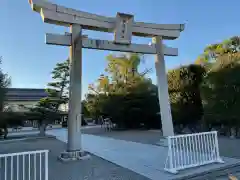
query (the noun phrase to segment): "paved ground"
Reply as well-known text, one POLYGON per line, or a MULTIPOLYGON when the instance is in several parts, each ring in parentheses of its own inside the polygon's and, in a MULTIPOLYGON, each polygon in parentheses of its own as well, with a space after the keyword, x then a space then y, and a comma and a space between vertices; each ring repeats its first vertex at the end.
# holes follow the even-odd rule
POLYGON ((160 132, 152 131, 140 130, 122 131, 104 131, 103 129, 99 128, 92 128, 90 129, 85 129, 84 128, 83 133, 87 134, 91 134, 106 137, 111 137, 117 139, 129 141, 138 142, 146 144, 151 144, 155 145, 160 139, 161 135, 160 132))
MULTIPOLYGON (((138 142, 146 144, 153 144, 155 145, 159 140, 161 136, 161 135, 160 131, 132 131, 114 131, 108 132, 104 131, 100 126, 95 127, 92 126, 88 127, 83 127, 83 128, 82 132, 86 134, 91 134, 106 137, 111 137, 117 139, 129 141, 138 142)), ((238 158, 240 159, 240 150, 239 152, 240 146, 240 139, 232 139, 224 137, 219 137, 219 143, 220 153, 222 156, 238 158)), ((27 131, 26 134, 39 133, 36 131, 27 131)), ((18 134, 18 132, 16 133, 12 133, 14 134, 18 134)))
MULTIPOLYGON (((159 140, 161 136, 161 133, 157 131, 116 131, 106 132, 102 129, 98 128, 90 128, 92 129, 87 129, 83 130, 83 133, 96 135, 106 137, 111 137, 117 139, 129 141, 138 142, 146 144, 151 144, 155 145, 159 140)), ((225 137, 219 137, 219 141, 220 155, 223 156, 228 157, 239 158, 240 160, 240 139, 232 139, 225 137)))
MULTIPOLYGON (((138 142, 146 144, 151 144, 155 145, 159 140, 161 136, 161 133, 157 131, 130 131, 115 131, 107 132, 98 126, 97 127, 93 127, 89 126, 91 127, 86 127, 81 131, 86 134, 91 134, 106 137, 111 137, 117 139, 129 141, 138 142)), ((240 159, 240 150, 239 152, 240 146, 240 139, 232 139, 224 137, 219 137, 219 141, 220 155, 222 156, 238 158, 240 159)), ((24 132, 27 134, 37 133, 37 131, 32 132, 28 131, 30 132, 24 132)), ((19 134, 17 133, 12 133, 15 134, 19 134)))
POLYGON ((63 163, 57 160, 58 156, 60 152, 64 151, 66 144, 57 140, 53 139, 43 139, 45 140, 24 141, 20 141, 16 143, 7 143, 1 144, 0 149, 0 154, 27 151, 35 150, 50 149, 49 156, 49 180, 148 180, 148 178, 139 175, 129 170, 123 168, 93 155, 92 155, 90 160, 79 161, 68 163, 63 163))
MULTIPOLYGON (((239 163, 239 159, 234 159, 222 157, 225 162, 224 164, 217 163, 190 169, 183 171, 179 171, 179 173, 175 175, 164 171, 165 164, 168 151, 167 147, 153 145, 133 142, 122 140, 106 137, 97 136, 95 135, 84 134, 81 136, 82 141, 82 145, 83 149, 111 162, 115 163, 125 168, 127 168, 135 172, 154 180, 164 179, 165 180, 175 179, 177 178, 186 179, 193 175, 197 173, 202 173, 208 171, 213 171, 216 169, 223 168, 227 166, 239 163)), ((67 140, 67 130, 61 129, 57 130, 48 131, 47 133, 55 136, 60 140, 66 142, 67 140)), ((188 155, 191 156, 191 153, 188 155)))
MULTIPOLYGON (((143 143, 148 144, 156 144, 158 141, 161 134, 161 132, 159 131, 118 131, 106 132, 102 129, 96 128, 97 129, 92 129, 84 130, 83 132, 87 134, 100 135, 98 136, 108 137, 112 137, 118 139, 130 141, 143 143)), ((240 139, 233 139, 225 137, 219 137, 219 141, 220 155, 223 156, 227 157, 238 158, 240 159, 240 139)), ((240 173, 235 173, 234 175, 240 180, 240 173)), ((219 178, 216 180, 222 180, 229 179, 226 177, 221 177, 223 178, 219 178)))
MULTIPOLYGON (((83 129, 83 133, 96 135, 106 137, 111 137, 117 139, 125 140, 129 141, 138 142, 146 144, 154 144, 158 141, 160 136, 160 132, 155 131, 118 131, 106 132, 102 129, 98 127, 99 128, 93 128, 83 129)), ((240 146, 240 139, 231 139, 223 137, 220 137, 219 139, 220 153, 222 156, 240 158, 240 150, 239 152, 240 146)), ((238 177, 240 177, 240 174, 234 174, 238 177)), ((0 148, 1 150, 1 145, 0 148)), ((225 178, 221 179, 222 180, 225 178)))

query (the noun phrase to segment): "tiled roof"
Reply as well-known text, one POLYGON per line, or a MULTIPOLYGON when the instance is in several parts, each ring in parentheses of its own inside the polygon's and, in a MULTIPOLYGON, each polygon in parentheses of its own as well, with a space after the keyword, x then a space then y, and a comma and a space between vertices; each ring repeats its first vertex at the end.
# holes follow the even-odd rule
POLYGON ((47 96, 47 94, 44 89, 21 88, 8 88, 7 91, 6 97, 7 101, 37 101, 47 96))

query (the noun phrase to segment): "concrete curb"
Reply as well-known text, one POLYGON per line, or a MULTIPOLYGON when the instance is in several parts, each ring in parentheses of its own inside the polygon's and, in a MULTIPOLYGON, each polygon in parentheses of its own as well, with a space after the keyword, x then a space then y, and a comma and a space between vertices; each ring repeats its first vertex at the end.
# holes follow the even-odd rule
POLYGON ((51 135, 48 135, 44 136, 33 136, 25 137, 21 138, 13 139, 0 140, 0 144, 11 143, 22 141, 29 141, 43 139, 56 139, 56 137, 51 135))
POLYGON ((161 133, 162 135, 162 131, 160 130, 159 130, 149 129, 151 130, 146 130, 150 132, 161 133))
POLYGON ((239 171, 240 162, 238 162, 236 163, 227 165, 219 168, 213 169, 209 171, 209 170, 204 171, 204 172, 192 174, 190 175, 186 175, 179 178, 174 178, 171 180, 187 180, 185 179, 192 180, 196 180, 211 179, 215 179, 219 177, 226 176, 226 179, 229 174, 232 174, 239 171))
MULTIPOLYGON (((21 133, 26 132, 39 132, 39 129, 38 128, 35 128, 31 129, 17 131, 9 131, 9 134, 19 133, 23 132, 21 133)), ((54 128, 47 128, 46 131, 50 130, 61 129, 63 128, 61 127, 56 127, 54 128)))

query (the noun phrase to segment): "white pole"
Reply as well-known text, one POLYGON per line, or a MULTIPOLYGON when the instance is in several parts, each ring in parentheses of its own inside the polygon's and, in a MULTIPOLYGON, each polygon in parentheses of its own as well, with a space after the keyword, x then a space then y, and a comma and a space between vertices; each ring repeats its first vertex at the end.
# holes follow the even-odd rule
POLYGON ((72 44, 70 47, 70 78, 69 99, 69 105, 68 126, 68 145, 67 150, 71 152, 72 151, 81 150, 80 135, 81 135, 79 131, 79 130, 81 126, 78 121, 82 122, 81 121, 81 117, 82 116, 78 117, 81 112, 81 92, 82 64, 82 47, 81 36, 82 34, 81 27, 82 26, 74 24, 70 26, 70 30, 72 34, 72 44))
MULTIPOLYGON (((41 157, 41 154, 45 154, 45 180, 48 180, 48 152, 43 152, 45 153, 40 153, 40 155, 41 157)), ((40 170, 40 175, 42 173, 40 170)))
POLYGON ((161 117, 162 127, 163 136, 165 137, 174 135, 173 125, 172 120, 171 109, 169 101, 168 86, 167 76, 165 67, 164 54, 164 47, 162 41, 162 37, 158 36, 153 38, 153 42, 155 45, 156 51, 157 53, 155 57, 155 64, 157 79, 158 89, 158 93, 160 108, 161 117))

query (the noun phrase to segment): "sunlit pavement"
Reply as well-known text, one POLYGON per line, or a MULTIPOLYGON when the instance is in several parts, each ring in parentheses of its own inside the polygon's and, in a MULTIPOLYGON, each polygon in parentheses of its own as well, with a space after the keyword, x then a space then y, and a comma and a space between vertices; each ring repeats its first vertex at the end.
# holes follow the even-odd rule
MULTIPOLYGON (((0 144, 0 154, 22 152, 40 150, 49 150, 48 159, 49 166, 48 170, 49 176, 48 180, 149 180, 149 179, 136 173, 105 160, 92 154, 90 159, 82 161, 77 161, 70 163, 63 163, 58 160, 58 156, 66 149, 66 144, 63 142, 53 138, 36 138, 38 139, 15 141, 12 143, 7 142, 7 143, 0 144)), ((22 174, 22 170, 24 165, 26 175, 28 174, 28 165, 27 161, 23 164, 20 157, 19 165, 17 167, 16 158, 13 163, 14 175, 13 180, 19 179, 20 180, 29 180, 28 176, 24 177, 20 175, 21 176, 16 177, 16 170, 19 166, 19 173, 22 174)), ((0 160, 0 180, 6 180, 5 176, 4 161, 0 160)), ((11 160, 9 157, 7 164, 9 168, 8 173, 7 180, 10 180, 11 176, 10 166, 11 164, 11 160)), ((40 174, 39 169, 42 173, 42 177, 44 177, 44 171, 37 167, 37 174, 40 174)), ((32 167, 31 171, 34 172, 34 164, 32 160, 32 167)), ((44 164, 43 159, 40 163, 44 164)), ((40 179, 38 175, 36 179, 40 179)), ((40 164, 38 160, 37 165, 40 164)), ((31 180, 34 179, 32 175, 31 180)), ((33 158, 30 159, 33 160, 33 158)))
MULTIPOLYGON (((234 163, 238 162, 240 160, 229 158, 223 157, 225 164, 214 164, 191 169, 182 173, 175 175, 163 171, 167 155, 167 148, 165 147, 158 146, 133 142, 105 137, 87 134, 82 134, 81 139, 82 137, 82 144, 83 150, 87 151, 93 154, 111 162, 123 167, 131 170, 152 180, 159 180, 159 178, 164 179, 169 179, 178 178, 189 175, 201 172, 208 170, 212 170, 221 167, 234 163)), ((56 129, 47 131, 47 134, 56 136, 60 141, 67 142, 67 129, 56 129)))
MULTIPOLYGON (((161 178, 168 179, 172 179, 173 175, 170 174, 163 171, 165 162, 167 155, 167 148, 153 145, 151 144, 144 144, 121 139, 115 138, 110 137, 111 133, 113 134, 117 132, 105 132, 109 134, 109 137, 89 134, 82 134, 81 139, 82 137, 82 146, 84 150, 120 166, 126 168, 146 177, 153 180, 161 178)), ((67 142, 67 129, 55 129, 47 130, 47 134, 55 136, 59 140, 63 142, 67 142)), ((188 174, 206 170, 207 169, 215 168, 219 166, 224 166, 224 164, 216 164, 214 165, 204 166, 200 168, 194 169, 187 171, 188 174)), ((99 126, 86 126, 82 127, 82 131, 100 131, 104 134, 104 130, 99 126)), ((25 131, 20 132, 15 132, 10 134, 10 136, 25 135, 33 135, 39 133, 39 131, 25 131)), ((230 158, 224 158, 227 164, 238 161, 238 160, 230 158)), ((124 138, 130 135, 128 131, 123 132, 118 132, 118 134, 124 134, 124 138)), ((174 176, 176 179, 176 176, 181 177, 182 175, 180 172, 180 174, 174 176)), ((134 133, 134 130, 129 132, 134 133)), ((143 131, 144 133, 148 132, 143 131)), ((183 174, 186 175, 186 172, 183 174)))
MULTIPOLYGON (((29 127, 23 127, 22 129, 18 131, 14 131, 10 128, 9 127, 9 132, 8 136, 10 137, 12 136, 31 135, 35 135, 39 133, 39 130, 35 128, 29 127)), ((96 128, 97 129, 102 127, 99 125, 92 126, 92 125, 90 126, 84 126, 83 125, 82 130, 87 129, 92 129, 96 128)), ((65 129, 60 126, 52 126, 54 127, 50 128, 48 126, 47 131, 56 129, 60 129, 64 130, 65 129)))

